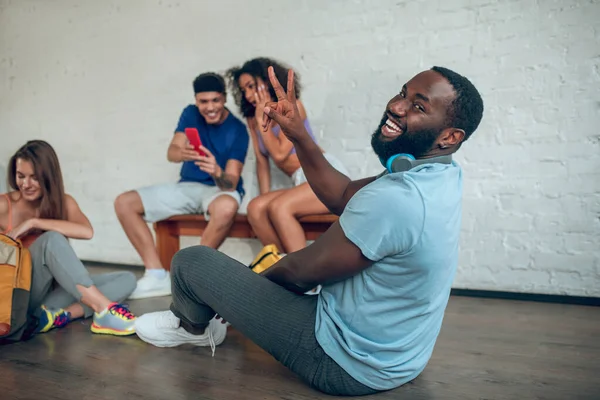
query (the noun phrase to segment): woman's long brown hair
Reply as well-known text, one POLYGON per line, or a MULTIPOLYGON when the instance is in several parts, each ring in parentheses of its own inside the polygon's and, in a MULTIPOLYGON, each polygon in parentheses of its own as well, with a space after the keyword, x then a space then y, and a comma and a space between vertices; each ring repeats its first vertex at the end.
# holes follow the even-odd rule
POLYGON ((18 191, 21 189, 17 186, 16 177, 16 164, 18 159, 28 161, 33 164, 34 171, 36 178, 39 182, 42 194, 39 210, 39 218, 66 220, 67 217, 65 199, 65 194, 62 173, 57 155, 50 144, 42 140, 31 140, 21 147, 10 159, 8 169, 8 182, 11 188, 18 191))

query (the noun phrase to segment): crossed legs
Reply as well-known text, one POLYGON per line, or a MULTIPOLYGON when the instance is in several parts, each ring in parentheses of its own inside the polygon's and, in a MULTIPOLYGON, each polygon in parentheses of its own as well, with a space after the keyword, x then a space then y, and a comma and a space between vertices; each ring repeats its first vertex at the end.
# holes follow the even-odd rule
POLYGON ((263 245, 274 244, 286 253, 298 251, 306 246, 306 237, 298 219, 303 216, 329 213, 328 209, 320 201, 306 182, 290 189, 283 189, 267 193, 254 198, 248 205, 247 212, 248 220, 257 236, 263 245))

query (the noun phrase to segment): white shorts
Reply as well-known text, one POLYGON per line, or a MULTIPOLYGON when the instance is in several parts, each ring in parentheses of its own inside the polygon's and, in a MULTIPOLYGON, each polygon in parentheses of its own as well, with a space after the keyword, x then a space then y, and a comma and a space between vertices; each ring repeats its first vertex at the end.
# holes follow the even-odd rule
POLYGON ((195 182, 177 182, 150 186, 142 188, 136 190, 140 196, 144 209, 144 219, 151 223, 168 218, 175 215, 186 214, 197 214, 204 213, 205 217, 209 220, 208 207, 211 202, 219 196, 223 195, 227 195, 235 199, 239 206, 242 200, 239 191, 223 191, 217 186, 211 186, 195 182))
MULTIPOLYGON (((349 176, 349 172, 348 171, 340 160, 336 157, 330 153, 324 153, 323 155, 327 160, 333 167, 344 175, 349 176)), ((298 186, 302 184, 307 182, 306 177, 302 168, 300 168, 292 174, 291 178, 293 182, 294 186, 298 186)))

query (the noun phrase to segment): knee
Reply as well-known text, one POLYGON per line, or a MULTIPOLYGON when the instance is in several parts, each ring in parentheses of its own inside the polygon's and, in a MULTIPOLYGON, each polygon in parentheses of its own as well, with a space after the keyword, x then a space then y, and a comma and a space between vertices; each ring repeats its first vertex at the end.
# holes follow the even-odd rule
POLYGON ((36 242, 41 242, 48 246, 63 245, 65 244, 68 245, 68 241, 65 236, 55 231, 46 231, 41 235, 37 238, 36 242))
POLYGON ((268 203, 260 196, 253 199, 248 203, 247 210, 247 217, 251 225, 257 223, 259 223, 265 219, 263 218, 267 218, 267 209, 268 203))
POLYGON ((121 194, 115 199, 114 204, 114 208, 117 215, 123 215, 128 214, 134 212, 139 212, 141 207, 141 201, 139 197, 136 192, 130 191, 121 194))
POLYGON ((216 199, 209 211, 211 221, 213 218, 216 222, 223 223, 227 223, 233 220, 237 213, 239 206, 236 200, 231 197, 227 195, 223 195, 216 199))
POLYGON ((192 246, 179 250, 174 256, 171 263, 171 276, 173 281, 183 282, 188 281, 188 277, 191 270, 197 273, 205 266, 212 252, 217 250, 204 246, 200 245, 198 246, 192 246))
POLYGON ((127 271, 123 271, 119 277, 119 282, 131 292, 129 294, 134 291, 137 285, 137 280, 136 275, 131 272, 127 271))
POLYGON ((177 282, 186 281, 184 276, 189 266, 187 262, 190 256, 188 253, 190 248, 184 248, 186 249, 179 250, 173 257, 171 261, 171 266, 170 271, 172 282, 179 281, 177 282))
POLYGON ((293 216, 293 212, 290 207, 288 203, 283 199, 278 198, 269 203, 267 208, 267 212, 270 220, 275 222, 275 221, 288 218, 293 216))

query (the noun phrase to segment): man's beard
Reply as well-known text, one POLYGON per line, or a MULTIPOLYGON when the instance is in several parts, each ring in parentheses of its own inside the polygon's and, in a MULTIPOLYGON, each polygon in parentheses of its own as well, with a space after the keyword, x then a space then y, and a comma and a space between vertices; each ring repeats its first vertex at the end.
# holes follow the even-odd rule
POLYGON ((426 154, 432 147, 440 132, 432 129, 428 129, 416 131, 410 131, 407 126, 405 131, 396 138, 390 141, 386 141, 382 140, 382 135, 381 130, 388 118, 385 113, 379 126, 373 133, 371 140, 371 146, 378 157, 385 163, 391 157, 399 153, 409 154, 417 158, 426 154))

